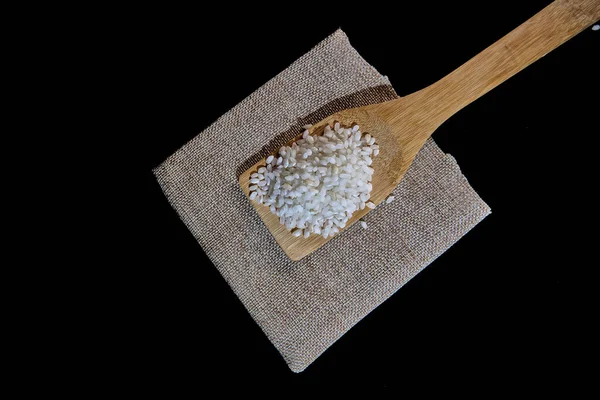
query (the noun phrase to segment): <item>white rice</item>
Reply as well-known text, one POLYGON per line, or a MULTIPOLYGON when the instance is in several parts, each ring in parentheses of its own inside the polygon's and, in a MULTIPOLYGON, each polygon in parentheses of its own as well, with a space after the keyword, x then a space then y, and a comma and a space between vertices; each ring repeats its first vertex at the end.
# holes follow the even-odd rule
MULTIPOLYGON (((375 139, 368 134, 363 135, 357 125, 346 129, 336 122, 334 127, 326 126, 323 136, 311 136, 308 129, 312 126, 306 125, 301 139, 288 146, 284 146, 279 150, 278 157, 271 155, 266 160, 266 166, 260 168, 250 176, 250 199, 269 207, 271 212, 279 217, 282 225, 296 237, 308 237, 312 234, 320 234, 325 238, 333 236, 346 226, 347 222, 355 211, 366 207, 375 208, 375 204, 369 201, 372 188, 371 180, 373 175, 372 160, 379 152, 379 146, 375 144, 375 139)), ((366 229, 366 223, 362 220, 361 224, 366 229)))

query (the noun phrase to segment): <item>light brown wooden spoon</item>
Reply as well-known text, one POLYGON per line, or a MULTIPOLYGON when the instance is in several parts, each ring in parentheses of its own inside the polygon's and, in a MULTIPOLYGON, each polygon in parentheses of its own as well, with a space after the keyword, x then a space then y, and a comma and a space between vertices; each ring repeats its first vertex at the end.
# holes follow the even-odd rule
MULTIPOLYGON (((372 166, 375 171, 372 182, 371 201, 377 204, 381 203, 399 183, 424 143, 441 124, 455 113, 588 27, 600 18, 600 0, 557 0, 463 65, 442 79, 428 87, 405 97, 383 103, 343 111, 322 120, 310 129, 311 134, 322 134, 326 124, 333 125, 336 121, 348 127, 358 123, 362 132, 371 134, 380 146, 380 154, 374 158, 372 166)), ((308 238, 295 237, 281 225, 277 216, 271 213, 268 207, 252 201, 253 205, 279 245, 292 260, 299 260, 325 244, 328 240, 319 235, 312 235, 308 238)), ((249 196, 249 176, 266 163, 264 158, 239 176, 239 182, 245 195, 249 196)), ((364 216, 370 208, 354 212, 345 229, 364 216)))

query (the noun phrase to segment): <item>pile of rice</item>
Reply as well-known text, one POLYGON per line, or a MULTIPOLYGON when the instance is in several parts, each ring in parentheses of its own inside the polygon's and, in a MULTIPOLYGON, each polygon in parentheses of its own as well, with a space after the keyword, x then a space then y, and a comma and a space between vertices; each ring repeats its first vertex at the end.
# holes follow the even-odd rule
POLYGON ((272 155, 267 158, 266 164, 250 176, 250 199, 270 207, 270 211, 279 217, 282 224, 297 237, 301 235, 306 238, 313 234, 321 235, 325 238, 333 236, 343 228, 355 211, 366 207, 374 208, 375 204, 369 201, 372 188, 371 181, 374 171, 371 166, 373 158, 379 154, 379 147, 369 134, 362 134, 358 125, 348 128, 341 127, 338 122, 332 127, 326 126, 323 136, 310 135, 307 125, 301 139, 288 146, 281 147, 277 157, 272 155))

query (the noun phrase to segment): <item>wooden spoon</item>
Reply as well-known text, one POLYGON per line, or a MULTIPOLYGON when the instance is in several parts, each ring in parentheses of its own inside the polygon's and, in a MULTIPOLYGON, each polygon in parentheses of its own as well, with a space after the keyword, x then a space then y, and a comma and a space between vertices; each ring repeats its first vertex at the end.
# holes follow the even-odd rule
MULTIPOLYGON (((322 120, 310 129, 310 134, 321 135, 326 124, 333 125, 336 121, 347 127, 358 124, 362 132, 371 134, 380 146, 380 154, 374 158, 372 166, 375 171, 372 181, 371 201, 377 204, 381 203, 399 183, 424 143, 441 124, 455 113, 588 27, 600 18, 600 0, 556 0, 527 21, 448 75, 425 89, 395 100, 363 107, 345 110, 322 120)), ((319 235, 311 234, 309 238, 295 237, 280 224, 277 216, 271 213, 268 207, 252 201, 253 205, 279 245, 292 260, 299 260, 325 244, 328 240, 319 235)), ((239 182, 245 195, 249 196, 249 176, 266 163, 264 158, 239 176, 239 182)), ((371 210, 366 208, 355 212, 346 225, 346 229, 371 210)))

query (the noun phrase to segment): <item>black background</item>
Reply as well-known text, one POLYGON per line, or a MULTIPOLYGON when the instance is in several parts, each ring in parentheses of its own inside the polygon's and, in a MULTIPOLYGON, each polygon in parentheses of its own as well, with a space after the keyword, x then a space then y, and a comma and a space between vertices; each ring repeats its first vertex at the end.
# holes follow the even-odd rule
POLYGON ((380 3, 368 1, 361 10, 341 4, 331 7, 296 4, 290 12, 257 5, 208 10, 140 10, 124 15, 118 25, 106 27, 119 35, 105 43, 111 60, 102 61, 123 82, 115 96, 123 101, 115 112, 133 117, 113 146, 135 161, 129 187, 136 199, 123 223, 134 222, 119 258, 125 266, 114 266, 116 281, 110 288, 119 300, 118 313, 107 317, 112 359, 106 380, 122 379, 147 384, 171 381, 205 385, 225 382, 232 387, 251 379, 256 390, 274 384, 299 385, 321 383, 428 388, 481 383, 491 389, 535 382, 547 385, 572 370, 573 338, 580 328, 569 291, 594 242, 580 225, 590 219, 596 155, 586 141, 598 134, 597 55, 600 34, 590 28, 455 115, 438 129, 433 137, 444 151, 455 156, 471 185, 491 207, 493 213, 398 292, 359 323, 301 374, 293 374, 216 270, 165 199, 150 170, 220 116, 341 26, 358 52, 391 81, 399 95, 409 94, 438 80, 543 8, 549 1, 461 2, 399 4, 395 12, 380 3))

